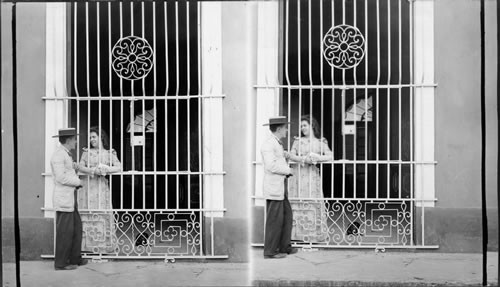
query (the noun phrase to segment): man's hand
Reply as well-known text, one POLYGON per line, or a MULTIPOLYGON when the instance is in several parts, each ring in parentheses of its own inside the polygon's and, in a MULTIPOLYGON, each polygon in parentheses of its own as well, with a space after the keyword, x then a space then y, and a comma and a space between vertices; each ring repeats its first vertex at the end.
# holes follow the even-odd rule
POLYGON ((284 155, 285 159, 289 160, 288 159, 290 158, 290 153, 288 151, 284 151, 284 155))

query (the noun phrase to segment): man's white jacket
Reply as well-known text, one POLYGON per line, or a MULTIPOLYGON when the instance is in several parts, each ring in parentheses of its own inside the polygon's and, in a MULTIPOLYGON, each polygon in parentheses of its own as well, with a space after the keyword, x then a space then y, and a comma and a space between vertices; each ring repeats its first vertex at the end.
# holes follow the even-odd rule
POLYGON ((264 167, 263 188, 263 194, 266 199, 271 200, 284 200, 284 182, 286 175, 291 174, 291 170, 284 156, 284 150, 277 137, 271 134, 262 144, 261 149, 261 153, 264 167))
POLYGON ((51 161, 51 167, 54 184, 53 201, 53 206, 56 211, 73 212, 75 203, 74 192, 75 188, 81 184, 81 182, 73 167, 73 162, 68 150, 63 146, 59 146, 52 156, 51 161))

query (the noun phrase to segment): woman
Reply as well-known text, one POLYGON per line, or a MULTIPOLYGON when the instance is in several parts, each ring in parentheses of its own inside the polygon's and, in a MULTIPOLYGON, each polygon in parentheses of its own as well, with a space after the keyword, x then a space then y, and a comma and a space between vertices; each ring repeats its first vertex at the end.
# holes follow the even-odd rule
POLYGON ((121 164, 115 151, 109 148, 107 133, 93 126, 90 130, 90 148, 84 150, 77 168, 82 173, 88 174, 82 180, 83 188, 78 193, 78 207, 81 209, 89 209, 87 213, 83 212, 81 213, 83 227, 82 250, 98 253, 110 253, 115 251, 114 249, 116 240, 114 235, 113 214, 110 212, 102 211, 111 209, 111 194, 106 175, 121 171, 121 164))
POLYGON ((300 136, 295 138, 292 147, 287 157, 298 163, 292 167, 293 176, 289 178, 289 189, 288 187, 289 198, 306 198, 303 200, 290 200, 293 211, 294 223, 292 234, 292 240, 298 240, 310 242, 324 242, 327 238, 326 209, 323 200, 313 200, 323 198, 323 192, 321 188, 322 182, 320 170, 316 165, 316 163, 333 160, 333 154, 329 147, 326 139, 321 137, 318 122, 311 116, 308 115, 301 118, 300 129, 300 136))

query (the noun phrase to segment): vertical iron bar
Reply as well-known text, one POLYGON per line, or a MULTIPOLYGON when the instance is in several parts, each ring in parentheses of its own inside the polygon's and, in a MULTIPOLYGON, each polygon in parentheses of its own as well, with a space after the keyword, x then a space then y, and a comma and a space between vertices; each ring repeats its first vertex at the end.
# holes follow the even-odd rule
MULTIPOLYGON (((414 88, 410 87, 409 113, 410 127, 410 163, 410 198, 415 198, 414 191, 414 165, 413 161, 414 159, 413 148, 414 144, 413 139, 413 134, 414 116, 413 105, 414 97, 413 99, 414 88)), ((414 84, 413 64, 414 60, 413 49, 414 41, 413 43, 414 31, 414 18, 413 11, 414 1, 409 1, 409 18, 410 16, 409 25, 410 25, 409 30, 410 30, 409 45, 410 50, 409 71, 410 84, 414 84)), ((410 228, 412 244, 414 244, 415 240, 414 236, 415 236, 413 228, 415 207, 415 202, 411 202, 411 215, 410 228)), ((422 221, 421 225, 424 227, 424 223, 422 221)))
MULTIPOLYGON (((191 165, 190 167, 191 161, 191 148, 190 141, 191 137, 190 132, 191 134, 190 124, 191 126, 190 119, 191 115, 190 110, 190 98, 186 99, 187 103, 187 162, 187 169, 188 173, 187 177, 188 179, 187 186, 188 200, 187 198, 188 204, 188 209, 192 208, 191 207, 191 165)), ((187 34, 186 38, 187 44, 186 42, 187 50, 187 62, 186 66, 187 70, 187 95, 190 95, 190 22, 189 24, 190 19, 189 14, 190 10, 189 1, 186 1, 186 21, 187 29, 186 27, 187 34)))
MULTIPOLYGON (((97 24, 96 28, 97 36, 97 74, 98 94, 99 98, 98 103, 98 120, 99 138, 102 139, 102 135, 100 131, 102 130, 102 98, 101 88, 100 57, 100 14, 99 16, 100 10, 100 2, 96 3, 97 24)), ((102 148, 100 144, 99 145, 98 151, 99 157, 98 163, 100 164, 102 159, 102 148)), ((101 195, 102 194, 98 193, 98 204, 97 208, 101 209, 101 195)), ((97 181, 99 182, 99 190, 102 190, 102 185, 101 181, 97 181)))
MULTIPOLYGON (((202 132, 201 134, 202 124, 201 120, 202 116, 202 111, 201 107, 202 103, 202 98, 197 99, 198 113, 198 125, 197 129, 198 135, 197 139, 198 147, 198 172, 200 172, 198 178, 198 188, 199 208, 204 208, 202 193, 203 195, 203 189, 202 191, 203 183, 202 178, 204 177, 201 172, 203 170, 202 163, 202 148, 201 150, 202 142, 202 132)), ((198 76, 197 91, 200 95, 202 90, 201 79, 201 19, 200 15, 201 13, 201 5, 199 1, 197 3, 197 69, 198 76)), ((204 235, 203 231, 204 223, 204 212, 199 212, 200 220, 200 234, 204 235)), ((203 247, 204 240, 200 240, 200 255, 204 255, 203 254, 204 245, 203 247)))
MULTIPOLYGON (((291 85, 291 83, 289 77, 289 45, 289 27, 290 23, 289 8, 290 3, 289 0, 285 0, 285 46, 284 50, 285 56, 284 54, 285 60, 284 64, 285 66, 285 81, 287 85, 291 85)), ((287 115, 288 121, 290 121, 291 115, 291 89, 287 87, 287 94, 288 107, 287 108, 287 115)), ((290 149, 290 144, 291 140, 290 136, 291 132, 289 130, 288 135, 288 146, 290 149)), ((264 208, 264 216, 266 219, 266 208, 264 208)))
POLYGON ((342 24, 345 24, 346 18, 345 11, 346 13, 346 8, 345 3, 346 5, 345 1, 347 0, 342 0, 342 24))
MULTIPOLYGON (((157 174, 158 170, 157 165, 157 130, 158 124, 157 119, 158 121, 157 112, 157 101, 156 98, 153 102, 153 116, 154 120, 153 135, 153 159, 154 167, 153 165, 154 175, 154 185, 153 194, 154 198, 153 207, 154 209, 158 209, 157 202, 157 194, 158 190, 157 179, 157 174)), ((153 67, 153 92, 154 96, 157 96, 157 77, 156 48, 156 37, 157 39, 156 30, 156 6, 157 2, 152 2, 153 13, 153 17, 152 21, 153 25, 153 62, 154 60, 153 67)))
MULTIPOLYGON (((130 138, 131 142, 132 166, 132 170, 136 171, 135 158, 135 144, 132 144, 132 140, 135 135, 135 112, 134 114, 135 106, 135 100, 134 81, 131 81, 131 94, 132 98, 130 104, 130 138)), ((130 2, 131 32, 131 36, 134 36, 134 12, 133 3, 135 2, 130 2)), ((132 209, 136 208, 135 207, 135 179, 136 175, 134 174, 132 177, 132 209)))
MULTIPOLYGON (((341 112, 342 134, 342 147, 343 151, 342 172, 342 197, 344 198, 346 197, 345 193, 346 185, 345 186, 346 180, 346 162, 347 156, 346 151, 345 128, 345 121, 346 89, 344 88, 342 89, 341 108, 341 112)), ((346 17, 345 12, 345 1, 347 0, 342 0, 342 24, 345 24, 346 17)), ((346 84, 346 80, 345 69, 342 69, 342 85, 345 86, 346 84)), ((343 218, 342 226, 345 227, 344 223, 345 219, 343 218)))
MULTIPOLYGON (((308 29, 309 27, 308 36, 308 64, 309 84, 313 86, 312 69, 312 50, 311 45, 312 41, 311 36, 312 32, 311 25, 311 2, 307 0, 308 6, 308 29)), ((312 119, 313 94, 313 90, 314 89, 310 88, 309 95, 309 114, 312 119)), ((309 172, 309 197, 312 198, 312 172, 309 172)), ((312 126, 312 120, 310 124, 310 128, 309 137, 310 143, 312 142, 313 133, 312 126)), ((312 152, 312 148, 311 143, 309 152, 310 153, 312 152)), ((300 120, 299 123, 300 126, 300 120)))
MULTIPOLYGON (((333 65, 330 65, 330 71, 332 90, 331 88, 332 114, 331 118, 332 124, 332 129, 331 127, 332 137, 331 141, 332 147, 332 151, 335 144, 335 98, 336 100, 335 92, 335 88, 334 69, 333 65)), ((333 158, 331 170, 331 198, 334 198, 335 182, 335 156, 333 156, 333 158)), ((335 27, 334 0, 331 0, 331 6, 330 10, 331 18, 331 28, 335 27)))
MULTIPOLYGON (((85 16, 86 34, 85 38, 86 58, 86 96, 90 97, 90 84, 89 61, 90 63, 89 56, 89 22, 88 7, 89 3, 87 1, 85 4, 85 16)), ((92 103, 90 99, 87 102, 87 140, 88 156, 90 156, 90 147, 91 149, 90 141, 91 107, 92 103)), ((89 193, 87 188, 87 207, 90 211, 90 198, 89 193)), ((100 204, 100 197, 98 194, 98 204, 100 204)), ((87 166, 89 166, 89 162, 87 159, 87 166)), ((87 176, 89 183, 89 177, 87 176)))
MULTIPOLYGON (((79 93, 77 81, 77 74, 78 76, 77 69, 78 65, 77 56, 77 46, 78 41, 77 32, 77 9, 78 5, 77 3, 73 3, 74 7, 74 20, 73 27, 74 25, 73 38, 74 43, 73 50, 73 76, 73 83, 75 92, 77 99, 80 97, 79 93)), ((80 101, 78 100, 76 102, 77 123, 77 127, 76 128, 79 133, 80 129, 80 101)), ((80 150, 80 137, 77 137, 77 150, 80 150)), ((86 176, 87 184, 88 185, 89 178, 87 177, 86 176)), ((87 166, 88 168, 88 163, 87 166)))
MULTIPOLYGON (((402 186, 401 182, 402 178, 401 174, 402 172, 402 125, 402 94, 401 96, 402 89, 400 86, 398 89, 398 101, 399 107, 398 105, 399 125, 399 139, 398 146, 399 144, 398 150, 399 154, 398 157, 399 161, 398 170, 398 184, 399 198, 402 198, 402 186)), ((399 67, 399 75, 398 84, 401 85, 402 81, 402 37, 402 33, 401 28, 402 30, 401 9, 401 0, 398 0, 398 25, 399 37, 398 35, 399 45, 398 59, 399 67)))
MULTIPOLYGON (((77 82, 77 69, 78 65, 77 56, 77 45, 78 41, 77 32, 77 8, 78 4, 77 3, 73 3, 74 7, 74 18, 73 29, 74 27, 73 35, 73 39, 74 43, 73 48, 73 82, 75 92, 77 99, 79 96, 79 92, 77 82)), ((80 131, 80 101, 76 100, 77 108, 77 131, 80 131)), ((81 138, 77 137, 77 150, 81 149, 80 148, 80 139, 81 138)))
MULTIPOLYGON (((298 77, 298 84, 300 88, 298 89, 299 95, 298 118, 298 130, 299 140, 301 140, 300 122, 300 118, 302 111, 302 78, 301 80, 302 75, 301 54, 301 17, 300 0, 297 0, 297 63, 298 67, 297 71, 298 77)), ((301 184, 301 169, 299 166, 298 171, 298 180, 297 187, 298 195, 300 198, 301 190, 300 191, 301 184)), ((301 150, 302 145, 298 144, 298 153, 302 155, 302 148, 301 150)), ((289 105, 290 107, 290 102, 289 105)))
MULTIPOLYGON (((289 0, 285 0, 285 36, 286 34, 285 41, 285 74, 286 84, 288 85, 292 84, 290 83, 289 74, 289 66, 288 62, 289 52, 289 20, 290 22, 289 13, 289 4, 290 6, 289 0)), ((289 90, 289 95, 291 91, 292 90, 289 90)), ((290 107, 290 102, 289 105, 290 107)))
MULTIPOLYGON (((135 136, 135 128, 134 124, 135 120, 134 115, 134 110, 135 100, 133 94, 133 88, 132 90, 132 98, 130 101, 129 113, 130 115, 130 127, 129 131, 130 135, 130 142, 132 158, 131 163, 132 161, 132 171, 136 171, 135 160, 135 154, 134 152, 135 148, 135 144, 133 144, 133 139, 135 136)), ((132 204, 132 209, 135 209, 135 179, 136 175, 135 172, 132 176, 131 174, 132 180, 131 178, 132 186, 132 196, 131 200, 132 204)))
MULTIPOLYGON (((320 20, 319 27, 320 25, 319 43, 320 51, 319 55, 320 69, 320 85, 322 86, 324 85, 323 72, 323 47, 322 43, 323 27, 323 0, 320 0, 320 20)), ((321 134, 320 132, 321 141, 324 137, 324 129, 323 129, 325 121, 324 120, 324 88, 321 88, 321 109, 320 113, 321 113, 320 117, 321 125, 321 134)), ((323 177, 324 173, 324 166, 322 163, 320 166, 320 173, 323 177)), ((320 190, 323 191, 323 179, 320 182, 320 190)), ((321 201, 323 209, 326 201, 321 201)), ((321 155, 325 151, 321 148, 321 155)))
MULTIPOLYGON (((289 78, 289 71, 288 60, 289 54, 288 47, 289 41, 288 43, 289 35, 289 5, 290 5, 289 1, 286 1, 285 4, 286 10, 285 15, 286 13, 285 20, 285 35, 286 33, 285 39, 286 43, 285 44, 285 72, 286 84, 289 85, 291 84, 289 78)), ((288 104, 287 105, 287 118, 290 123, 291 119, 291 90, 288 88, 284 88, 288 90, 287 97, 288 104)), ((287 145, 290 150, 291 144, 291 138, 290 136, 291 132, 289 129, 288 134, 287 141, 287 145)), ((280 91, 275 89, 274 93, 275 95, 278 91, 278 95, 280 91)), ((282 97, 280 100, 283 101, 282 97)))
MULTIPOLYGON (((141 94, 142 100, 142 134, 143 138, 142 153, 142 196, 143 200, 142 201, 143 209, 146 209, 146 177, 145 173, 147 169, 146 164, 146 150, 147 144, 145 116, 146 118, 146 102, 144 96, 146 95, 145 86, 145 79, 143 76, 142 80, 142 96, 141 94)), ((141 34, 142 38, 145 38, 144 12, 144 2, 141 2, 141 24, 142 32, 141 34)))
MULTIPOLYGON (((123 161, 125 156, 124 147, 124 123, 123 119, 124 113, 124 103, 123 99, 120 99, 120 114, 121 118, 120 123, 120 145, 122 153, 123 161)), ((123 36, 123 9, 122 2, 119 2, 120 34, 120 40, 123 36)), ((120 208, 123 209, 123 202, 124 198, 123 187, 124 177, 122 172, 120 175, 120 179, 122 188, 120 190, 120 208)), ((120 76, 120 96, 123 97, 123 80, 120 76)), ((133 135, 130 131, 129 136, 133 135)), ((129 143, 128 143, 130 146, 130 137, 129 139, 129 143)), ((133 171, 133 166, 132 169, 133 171)))
MULTIPOLYGON (((113 106, 114 102, 110 100, 109 101, 110 124, 109 133, 109 150, 110 148, 109 159, 111 163, 113 159, 112 155, 113 139, 112 132, 113 134, 113 106)), ((111 63, 111 34, 111 2, 108 2, 108 52, 109 50, 108 57, 108 63, 111 63)), ((111 75, 112 68, 108 66, 108 71, 109 93, 110 98, 113 96, 112 87, 112 73, 111 75)), ((112 210, 112 204, 113 182, 113 176, 109 176, 110 190, 110 207, 112 210)))
MULTIPOLYGON (((368 122, 367 118, 368 114, 368 88, 365 88, 365 115, 366 115, 364 123, 365 127, 365 138, 364 142, 365 166, 364 165, 365 170, 364 193, 366 200, 368 197, 368 165, 367 163, 369 159, 368 156, 368 122)), ((369 41, 368 18, 368 0, 365 0, 364 12, 365 20, 365 84, 369 84, 368 75, 368 63, 369 41)), ((373 98, 372 101, 372 105, 371 109, 373 110, 373 98)), ((372 113, 372 123, 373 121, 373 111, 372 113)))
MULTIPOLYGON (((331 128, 332 136, 332 143, 331 141, 332 147, 332 151, 334 152, 334 151, 335 143, 334 139, 335 137, 335 116, 334 118, 335 112, 335 91, 332 87, 331 92, 331 106, 332 114, 331 118, 332 124, 331 128)), ((332 199, 334 198, 334 194, 335 178, 334 173, 336 164, 335 157, 335 152, 333 154, 331 169, 331 183, 330 198, 332 199)))
MULTIPOLYGON (((179 209, 179 198, 180 194, 179 190, 180 186, 179 181, 179 127, 179 100, 176 96, 176 155, 176 190, 177 194, 176 199, 176 208, 179 209)), ((175 5, 176 40, 176 89, 175 96, 179 95, 179 37, 179 26, 178 7, 178 3, 176 0, 175 5)))
MULTIPOLYGON (((164 101, 164 106, 165 114, 164 118, 165 124, 165 144, 164 148, 165 152, 165 209, 168 209, 168 97, 164 101)), ((164 18, 165 40, 165 67, 166 79, 165 96, 169 95, 168 94, 169 86, 169 78, 168 45, 168 36, 167 13, 167 2, 163 2, 164 14, 164 18)))
MULTIPOLYGON (((353 197, 357 199, 357 133, 357 118, 356 120, 357 114, 357 88, 353 88, 353 99, 354 115, 353 120, 354 125, 353 144, 353 166, 352 164, 353 172, 353 197)), ((357 27, 357 15, 356 10, 357 6, 356 4, 356 0, 352 0, 353 4, 353 13, 354 27, 358 28, 357 27)), ((357 64, 354 68, 353 76, 354 80, 354 85, 357 86, 357 64)))
MULTIPOLYGON (((391 90, 388 86, 387 91, 387 129, 386 133, 387 139, 387 153, 386 157, 387 161, 387 175, 386 173, 387 181, 387 192, 386 197, 390 199, 391 185, 390 177, 391 163, 390 165, 391 160, 391 156, 390 149, 391 145, 390 140, 391 140, 390 135, 391 134, 390 130, 391 124, 390 125, 391 113, 391 90)), ((391 11, 390 6, 391 0, 387 0, 387 44, 388 48, 387 67, 388 72, 387 73, 388 78, 387 79, 387 85, 390 86, 391 76, 391 32, 391 11)))
MULTIPOLYGON (((289 69, 288 62, 289 52, 288 48, 289 40, 289 6, 290 4, 288 0, 285 5, 286 5, 286 20, 285 24, 286 34, 285 40, 286 38, 285 53, 285 75, 287 84, 290 85, 291 83, 289 79, 289 69)), ((288 91, 287 96, 287 102, 288 100, 287 109, 287 115, 288 121, 291 121, 291 89, 287 88, 288 91)), ((290 149, 291 145, 291 138, 290 136, 291 132, 289 129, 288 134, 287 141, 287 145, 290 149)), ((276 94, 276 90, 274 90, 274 94, 276 94)), ((280 97, 281 101, 283 101, 282 97, 281 99, 280 97)), ((279 95, 279 91, 278 89, 278 93, 279 95)), ((289 183, 289 178, 288 181, 289 183)))
MULTIPOLYGON (((345 130, 345 116, 346 94, 346 89, 342 87, 341 92, 341 118, 342 140, 342 192, 342 198, 346 197, 345 187, 346 188, 345 184, 346 178, 346 164, 347 156, 346 151, 345 130)), ((342 70, 342 82, 344 86, 345 84, 345 70, 342 70)))
MULTIPOLYGON (((380 189, 379 182, 380 166, 379 159, 380 161, 379 145, 380 147, 379 140, 379 96, 380 94, 378 86, 376 90, 376 110, 375 108, 376 114, 376 152, 376 197, 378 200, 379 196, 380 189)), ((377 29, 377 78, 376 83, 377 87, 380 83, 380 5, 379 0, 376 0, 376 7, 377 29)))

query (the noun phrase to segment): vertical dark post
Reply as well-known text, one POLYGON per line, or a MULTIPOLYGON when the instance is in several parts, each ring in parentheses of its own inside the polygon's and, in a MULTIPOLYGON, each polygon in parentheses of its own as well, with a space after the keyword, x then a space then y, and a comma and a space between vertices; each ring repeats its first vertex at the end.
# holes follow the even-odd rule
POLYGON ((14 154, 13 152, 14 160, 14 222, 15 244, 16 279, 17 286, 21 286, 20 273, 20 234, 19 225, 18 194, 19 190, 18 183, 18 141, 17 118, 17 70, 16 29, 16 3, 14 0, 12 10, 12 82, 12 97, 13 119, 13 144, 14 154))
MULTIPOLYGON (((2 79, 1 74, 2 76, 1 69, 2 55, 1 34, 2 36, 1 30, 2 12, 2 8, 3 4, 1 2, 0 4, 0 94, 1 96, 2 88, 2 79)), ((3 158, 2 156, 3 152, 2 145, 2 135, 0 134, 0 162, 3 163, 3 158)), ((0 99, 0 133, 3 128, 1 125, 2 107, 1 101, 1 97, 0 99)), ((0 248, 0 263, 3 267, 3 257, 2 248, 0 248)), ((0 238, 3 238, 2 231, 2 222, 1 215, 0 217, 0 238)), ((3 186, 2 172, 0 172, 0 187, 3 186)), ((0 282, 3 283, 3 272, 0 272, 0 282)), ((0 202, 0 215, 2 214, 2 205, 0 202)), ((3 164, 0 168, 1 171, 3 167, 3 164)))
MULTIPOLYGON (((500 14, 500 1, 498 0, 496 1, 497 7, 497 51, 497 107, 497 123, 498 134, 497 132, 498 138, 497 143, 500 142, 500 125, 498 125, 500 121, 500 111, 499 107, 500 101, 500 69, 498 68, 500 65, 500 18, 499 20, 500 14)), ((500 207, 500 187, 498 184, 498 171, 500 171, 500 153, 496 152, 498 157, 497 159, 497 215, 498 219, 497 223, 500 222, 500 212, 498 212, 498 208, 500 207)), ((498 263, 497 265, 500 269, 500 257, 498 257, 498 263)), ((497 284, 500 285, 500 279, 497 284)))
MULTIPOLYGON (((1 62, 2 62, 1 35, 2 35, 1 30, 2 12, 2 8, 3 4, 1 2, 0 5, 0 94, 1 96, 2 87, 1 66, 2 68, 1 62)), ((3 159, 2 154, 3 154, 2 143, 2 135, 0 134, 0 162, 3 163, 3 159)), ((0 101, 0 132, 4 129, 1 125, 1 121, 2 109, 1 98, 0 101)), ((0 263, 3 267, 3 257, 2 248, 0 248, 0 263)), ((0 217, 0 238, 3 238, 2 231, 2 222, 1 215, 0 217)), ((3 186, 2 172, 0 172, 0 187, 3 186)), ((3 283, 3 272, 0 272, 0 282, 3 283)), ((2 214, 2 205, 0 202, 0 215, 2 214)), ((0 167, 1 170, 4 167, 0 167)))
POLYGON ((485 0, 480 0, 480 15, 481 61, 480 65, 481 73, 481 91, 480 95, 481 101, 481 148, 481 197, 482 219, 482 235, 483 233, 482 248, 483 257, 482 264, 482 285, 487 286, 487 252, 488 234, 487 221, 486 198, 486 191, 485 193, 486 185, 485 177, 486 171, 485 161, 486 145, 486 136, 485 105, 485 17, 484 6, 485 0))
MULTIPOLYGON (((500 101, 500 69, 498 68, 500 65, 500 21, 499 16, 500 18, 500 1, 498 0, 496 2, 497 8, 496 15, 497 17, 497 133, 498 138, 496 143, 500 143, 500 125, 498 125, 500 121, 500 111, 499 107, 500 101)), ((497 226, 500 221, 500 212, 498 212, 498 208, 500 207, 500 188, 498 184, 498 171, 500 171, 500 153, 497 152, 497 217, 497 226)), ((498 258, 497 267, 500 271, 500 255, 498 258)), ((497 285, 500 285, 500 280, 498 280, 497 285)))

